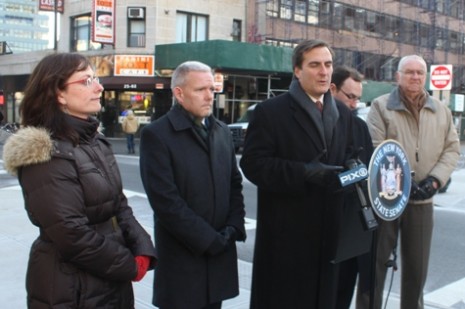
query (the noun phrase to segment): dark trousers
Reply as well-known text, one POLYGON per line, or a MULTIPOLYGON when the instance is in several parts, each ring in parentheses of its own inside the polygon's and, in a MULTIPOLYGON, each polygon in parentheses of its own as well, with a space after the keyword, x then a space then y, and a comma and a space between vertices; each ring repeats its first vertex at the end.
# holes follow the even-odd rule
POLYGON ((358 271, 357 258, 351 258, 351 259, 344 261, 340 263, 338 284, 338 288, 336 305, 336 309, 349 309, 351 304, 354 292, 357 275, 358 271))
POLYGON ((216 303, 210 304, 200 309, 221 309, 222 303, 223 302, 218 302, 216 303))
POLYGON ((135 147, 134 138, 134 134, 126 134, 127 144, 127 148, 129 153, 135 153, 135 147))
MULTIPOLYGON (((374 309, 382 308, 384 285, 388 269, 386 265, 387 261, 391 258, 392 251, 397 245, 399 235, 400 237, 401 283, 401 309, 423 309, 423 289, 426 281, 429 262, 433 228, 433 204, 429 203, 417 205, 409 203, 400 218, 393 221, 379 221, 377 249, 376 274, 376 278, 374 302, 374 309)), ((357 294, 357 308, 364 309, 369 308, 368 293, 357 294)))

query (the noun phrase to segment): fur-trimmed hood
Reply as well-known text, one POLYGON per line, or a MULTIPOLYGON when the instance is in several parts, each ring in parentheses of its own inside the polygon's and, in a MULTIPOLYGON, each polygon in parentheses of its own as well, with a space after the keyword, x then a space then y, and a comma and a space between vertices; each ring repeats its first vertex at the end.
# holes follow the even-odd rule
POLYGON ((23 166, 31 165, 50 161, 52 156, 53 144, 54 144, 49 132, 45 128, 28 127, 19 129, 15 134, 8 138, 3 148, 3 160, 5 169, 11 174, 16 176, 19 168, 23 166))

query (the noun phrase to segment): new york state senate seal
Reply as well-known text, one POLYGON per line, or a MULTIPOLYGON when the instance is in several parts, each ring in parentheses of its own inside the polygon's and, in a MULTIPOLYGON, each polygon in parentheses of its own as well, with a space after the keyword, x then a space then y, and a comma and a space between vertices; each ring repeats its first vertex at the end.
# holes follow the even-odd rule
POLYGON ((409 198, 411 183, 411 171, 407 156, 401 144, 394 140, 390 139, 380 144, 374 151, 368 169, 369 173, 368 182, 368 192, 372 207, 377 216, 386 221, 391 221, 397 219, 406 208, 409 198))

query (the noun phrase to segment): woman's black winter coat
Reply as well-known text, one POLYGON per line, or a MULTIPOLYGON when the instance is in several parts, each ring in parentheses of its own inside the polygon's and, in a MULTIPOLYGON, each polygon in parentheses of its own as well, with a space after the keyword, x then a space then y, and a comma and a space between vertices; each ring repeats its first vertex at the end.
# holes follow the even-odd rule
POLYGON ((134 308, 134 299, 131 280, 137 275, 137 268, 134 257, 138 255, 155 256, 153 245, 149 235, 135 219, 123 193, 120 174, 110 146, 103 136, 96 132, 95 122, 69 119, 80 133, 80 143, 75 148, 70 141, 53 140, 45 129, 29 127, 21 129, 6 142, 4 149, 5 166, 12 173, 18 175, 23 192, 26 210, 32 223, 39 227, 40 235, 34 242, 31 248, 26 281, 28 308, 134 308))

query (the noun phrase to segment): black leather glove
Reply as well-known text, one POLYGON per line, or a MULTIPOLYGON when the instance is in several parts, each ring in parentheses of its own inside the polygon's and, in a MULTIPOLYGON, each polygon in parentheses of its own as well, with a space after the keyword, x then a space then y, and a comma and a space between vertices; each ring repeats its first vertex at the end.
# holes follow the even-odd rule
POLYGON ((433 183, 435 182, 439 185, 439 181, 435 178, 431 176, 429 176, 423 180, 418 184, 414 181, 412 179, 412 184, 411 188, 410 199, 418 201, 419 200, 424 200, 428 199, 432 197, 437 193, 439 187, 438 185, 435 189, 433 183))
POLYGON ((434 196, 437 192, 439 188, 439 182, 436 178, 432 176, 428 176, 426 179, 422 180, 419 184, 420 188, 426 193, 426 199, 428 199, 434 196), (436 184, 436 189, 433 183, 435 182, 436 184))
POLYGON ((305 180, 310 183, 315 184, 321 185, 325 185, 333 181, 334 176, 339 172, 343 170, 343 166, 328 165, 318 161, 307 163, 305 165, 305 180))
POLYGON ((218 232, 216 237, 210 246, 207 248, 206 253, 209 255, 213 256, 221 253, 227 250, 228 242, 226 239, 222 234, 219 233, 218 232))
POLYGON ((220 232, 220 233, 226 240, 228 244, 231 244, 235 242, 237 238, 237 232, 235 227, 231 226, 225 226, 220 232))
POLYGON ((207 254, 212 255, 216 255, 221 253, 227 250, 228 246, 232 244, 236 241, 237 236, 237 232, 235 228, 232 226, 227 226, 220 230, 217 234, 217 236, 207 250, 207 254))

